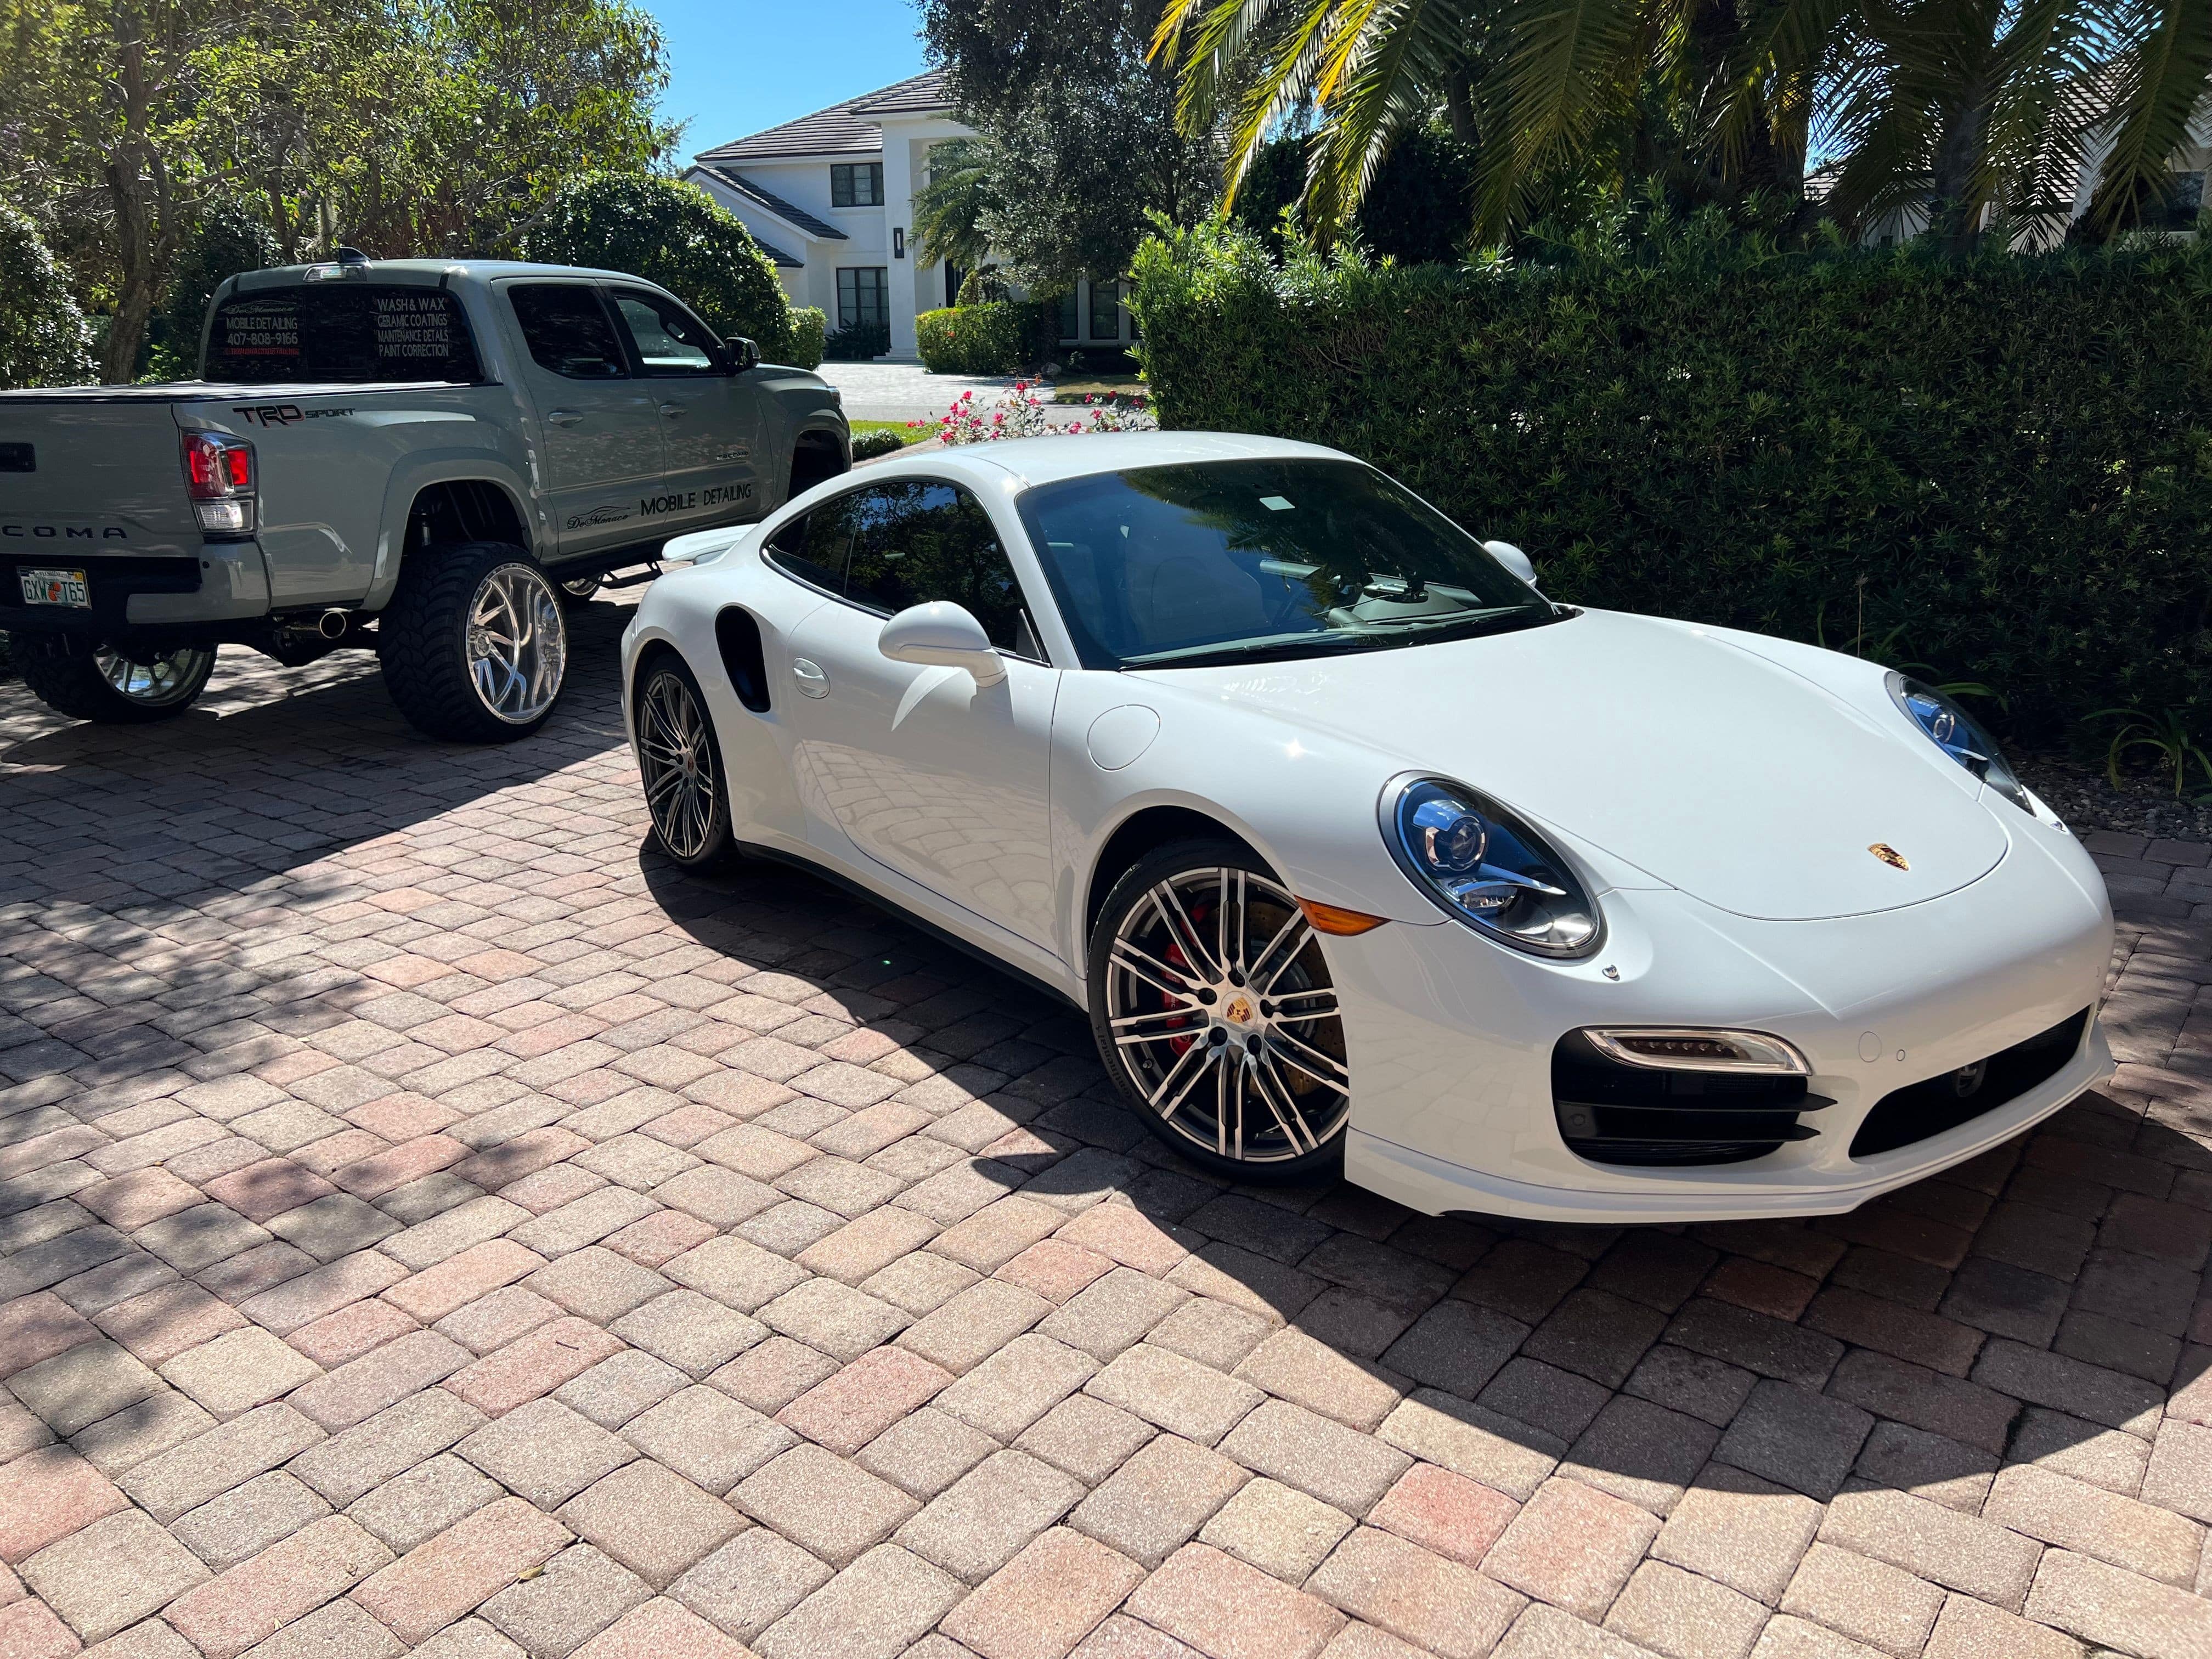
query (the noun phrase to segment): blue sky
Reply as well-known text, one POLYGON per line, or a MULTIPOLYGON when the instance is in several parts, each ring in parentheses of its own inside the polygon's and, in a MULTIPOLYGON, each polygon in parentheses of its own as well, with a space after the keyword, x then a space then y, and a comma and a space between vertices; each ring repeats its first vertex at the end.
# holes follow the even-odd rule
POLYGON ((661 106, 665 118, 690 121, 680 147, 683 156, 914 75, 925 67, 916 30, 919 14, 910 0, 639 0, 662 26, 672 79, 661 106))

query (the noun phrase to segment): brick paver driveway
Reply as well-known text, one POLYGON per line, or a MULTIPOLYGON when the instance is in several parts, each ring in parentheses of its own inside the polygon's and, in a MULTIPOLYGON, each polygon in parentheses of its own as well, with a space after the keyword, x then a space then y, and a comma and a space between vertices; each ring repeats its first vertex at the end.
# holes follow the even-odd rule
POLYGON ((1403 1655, 2055 1657, 2092 1645, 2170 1659, 2212 1655, 2203 1538, 2212 1504, 2212 1307, 2198 1299, 2212 1230, 2204 849, 2115 863, 2134 921, 2114 1020, 2133 1060, 2127 1086, 1958 1171, 1836 1220, 1639 1231, 1419 1219, 1354 1189, 1229 1192, 1178 1167, 1107 1098, 1079 1021, 862 906, 780 870, 687 881, 653 860, 611 690, 615 605, 598 604, 579 629, 584 679, 538 738, 507 750, 433 746, 403 729, 362 657, 289 673, 231 654, 204 710, 146 731, 68 727, 0 686, 0 1655, 267 1656, 715 1655, 1286 1659, 1403 1655))

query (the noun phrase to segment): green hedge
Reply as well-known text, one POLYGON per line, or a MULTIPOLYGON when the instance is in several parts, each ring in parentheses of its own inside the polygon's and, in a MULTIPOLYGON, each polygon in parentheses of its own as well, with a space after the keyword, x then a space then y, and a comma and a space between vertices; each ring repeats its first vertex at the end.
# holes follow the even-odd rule
MULTIPOLYGON (((1269 433, 1327 443, 1374 461, 1477 532, 1524 546, 1553 598, 1789 635, 1999 689, 2005 701, 1982 711, 2017 736, 2046 741, 2110 705, 2212 714, 2212 254, 2203 244, 1937 263, 1914 253, 1836 251, 1795 256, 1678 235, 1644 258, 1563 257, 1554 264, 1388 267, 1303 256, 1279 269, 1246 233, 1214 227, 1145 245, 1134 270, 1146 370, 1164 426, 1269 433)), ((1727 710, 1714 710, 1716 742, 1725 742, 1727 710)))
POLYGON ((790 327, 786 339, 776 350, 768 353, 772 360, 786 365, 811 370, 818 368, 823 360, 827 325, 825 313, 818 307, 793 307, 789 312, 790 327))
POLYGON ((924 312, 916 318, 919 352, 930 372, 981 375, 1016 374, 1036 361, 1044 307, 1035 301, 1005 301, 924 312))

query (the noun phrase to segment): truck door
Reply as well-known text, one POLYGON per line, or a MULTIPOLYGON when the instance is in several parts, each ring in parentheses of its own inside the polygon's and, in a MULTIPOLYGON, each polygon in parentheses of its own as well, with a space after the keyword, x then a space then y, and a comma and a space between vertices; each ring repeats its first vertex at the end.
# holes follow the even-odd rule
POLYGON ((763 395, 753 383, 757 374, 737 372, 725 344, 702 322, 668 296, 641 289, 617 287, 609 293, 654 398, 662 428, 665 472, 662 486, 643 498, 652 527, 671 534, 754 520, 763 512, 762 485, 769 440, 763 419, 763 395))
POLYGON ((658 492, 665 465, 660 419, 653 386, 635 375, 597 284, 584 280, 511 282, 503 285, 528 354, 520 368, 539 422, 539 485, 551 505, 559 559, 565 561, 645 538, 654 532, 643 509, 647 495, 658 492))

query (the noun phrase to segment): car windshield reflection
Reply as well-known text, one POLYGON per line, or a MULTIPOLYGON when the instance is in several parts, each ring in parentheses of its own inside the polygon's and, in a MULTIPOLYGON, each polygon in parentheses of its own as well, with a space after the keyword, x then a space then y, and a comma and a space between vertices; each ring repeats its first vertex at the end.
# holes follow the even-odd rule
POLYGON ((1351 461, 1283 459, 1210 462, 1137 469, 1041 485, 1023 494, 1018 508, 1085 667, 1180 666, 1375 649, 1541 624, 1563 615, 1501 566, 1477 540, 1376 470, 1351 461))

